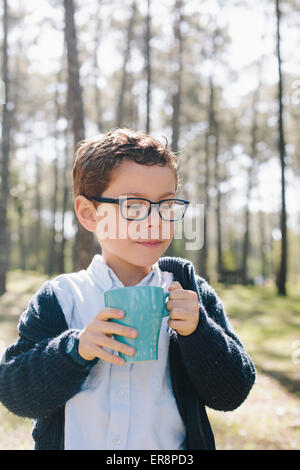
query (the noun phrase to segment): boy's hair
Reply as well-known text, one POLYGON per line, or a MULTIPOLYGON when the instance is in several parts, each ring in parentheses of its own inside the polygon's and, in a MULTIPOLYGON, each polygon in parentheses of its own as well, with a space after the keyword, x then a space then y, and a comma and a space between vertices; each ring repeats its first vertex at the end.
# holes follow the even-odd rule
POLYGON ((167 147, 167 138, 164 145, 159 141, 143 131, 137 131, 125 128, 119 128, 100 135, 78 142, 75 149, 75 159, 72 172, 74 197, 82 195, 88 198, 100 197, 105 190, 109 185, 113 169, 117 167, 125 160, 130 160, 140 164, 149 165, 168 165, 173 169, 176 180, 176 191, 180 183, 179 179, 178 164, 175 154, 167 147))

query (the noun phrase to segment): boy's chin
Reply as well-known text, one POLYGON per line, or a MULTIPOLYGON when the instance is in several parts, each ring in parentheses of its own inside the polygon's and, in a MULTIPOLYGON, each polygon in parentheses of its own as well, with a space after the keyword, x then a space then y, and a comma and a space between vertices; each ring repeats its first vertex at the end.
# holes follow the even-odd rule
POLYGON ((155 262, 167 249, 170 243, 163 241, 157 244, 150 245, 141 241, 134 243, 134 254, 133 256, 135 260, 137 265, 142 265, 147 259, 151 262, 155 262))

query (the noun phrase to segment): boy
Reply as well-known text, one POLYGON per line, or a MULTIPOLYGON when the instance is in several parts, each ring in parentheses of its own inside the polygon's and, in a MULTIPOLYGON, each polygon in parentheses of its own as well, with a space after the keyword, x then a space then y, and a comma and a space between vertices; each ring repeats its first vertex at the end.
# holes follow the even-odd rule
POLYGON ((176 157, 168 148, 147 134, 126 129, 117 129, 78 144, 73 171, 73 182, 76 215, 83 226, 95 234, 103 253, 95 255, 89 267, 76 273, 64 274, 46 282, 31 300, 18 325, 19 340, 6 349, 0 370, 0 400, 15 414, 36 419, 33 434, 36 449, 215 449, 214 439, 204 406, 225 411, 235 409, 245 400, 255 380, 255 367, 230 325, 222 304, 213 288, 195 272, 191 262, 183 258, 160 257, 172 241, 175 221, 183 218, 188 202, 175 197, 179 179, 176 157), (114 339, 113 334, 136 338, 139 331, 108 321, 125 315, 120 309, 104 308, 103 292, 110 289, 138 285, 157 285, 170 293, 168 304, 169 317, 164 317, 159 338, 158 361, 125 364, 117 352, 133 355, 135 351, 114 339))

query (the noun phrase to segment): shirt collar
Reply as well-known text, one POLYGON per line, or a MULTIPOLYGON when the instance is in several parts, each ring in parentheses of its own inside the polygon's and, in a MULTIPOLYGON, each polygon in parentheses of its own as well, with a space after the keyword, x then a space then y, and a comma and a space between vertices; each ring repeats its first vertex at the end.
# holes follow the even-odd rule
MULTIPOLYGON (((101 254, 96 254, 93 259, 91 263, 87 269, 88 274, 91 276, 95 283, 101 287, 104 290, 110 289, 114 287, 125 287, 114 271, 105 263, 101 254)), ((160 285, 161 281, 161 272, 158 261, 152 265, 152 269, 137 285, 160 285)))

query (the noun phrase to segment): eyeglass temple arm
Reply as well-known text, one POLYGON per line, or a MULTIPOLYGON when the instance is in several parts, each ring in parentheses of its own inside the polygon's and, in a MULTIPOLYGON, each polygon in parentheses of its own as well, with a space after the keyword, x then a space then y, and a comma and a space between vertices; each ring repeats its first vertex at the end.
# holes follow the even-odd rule
MULTIPOLYGON (((99 202, 114 202, 119 204, 122 199, 109 198, 103 197, 98 197, 88 198, 87 196, 87 199, 95 200, 99 202)), ((151 201, 145 198, 122 198, 125 199, 140 199, 149 201, 152 204, 158 204, 161 202, 170 200, 174 199, 175 200, 179 200, 187 204, 191 203, 190 202, 189 200, 185 200, 177 198, 173 198, 165 199, 158 201, 151 201)))
POLYGON ((121 200, 113 198, 97 197, 91 197, 93 198, 87 197, 87 199, 94 200, 98 202, 113 202, 119 204, 121 200))

